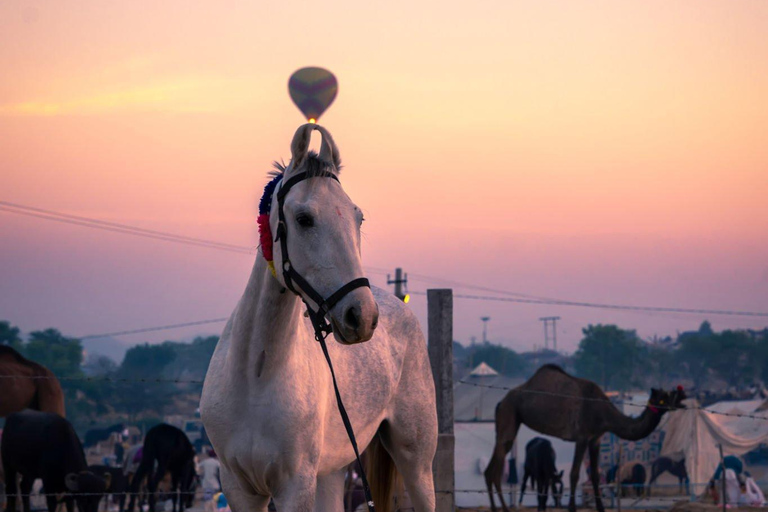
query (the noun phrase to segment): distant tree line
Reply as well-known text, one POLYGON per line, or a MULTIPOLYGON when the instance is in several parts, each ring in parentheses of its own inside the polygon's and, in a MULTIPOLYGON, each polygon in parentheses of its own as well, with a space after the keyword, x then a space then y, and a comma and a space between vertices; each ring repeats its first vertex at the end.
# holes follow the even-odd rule
MULTIPOLYGON (((719 391, 743 389, 768 384, 768 328, 761 330, 727 330, 716 333, 706 320, 697 331, 680 333, 675 339, 669 337, 647 341, 640 338, 634 330, 621 328, 615 325, 589 325, 581 330, 583 336, 575 353, 569 357, 560 357, 559 363, 579 376, 596 382, 605 389, 623 391, 633 389, 683 384, 699 391, 719 391)), ((520 354, 504 346, 488 343, 464 346, 455 341, 454 354, 460 370, 465 373, 484 361, 501 374, 513 377, 529 377, 538 367, 532 353, 520 354)))
POLYGON ((88 365, 84 365, 84 351, 80 340, 65 336, 55 328, 30 332, 26 342, 20 337, 20 329, 6 321, 0 321, 0 343, 14 348, 27 358, 46 366, 60 379, 65 395, 65 403, 68 417, 76 427, 83 428, 95 422, 102 422, 103 418, 122 419, 133 422, 146 417, 157 417, 177 413, 184 404, 197 404, 202 387, 199 383, 203 380, 218 339, 214 336, 196 338, 190 343, 168 341, 158 344, 140 344, 128 349, 123 360, 119 364, 105 356, 89 359, 88 365))

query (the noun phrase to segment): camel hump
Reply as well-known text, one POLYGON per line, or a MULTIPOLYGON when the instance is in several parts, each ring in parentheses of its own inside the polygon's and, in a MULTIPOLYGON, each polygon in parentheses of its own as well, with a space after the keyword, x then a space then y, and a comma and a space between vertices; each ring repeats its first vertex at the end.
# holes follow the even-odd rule
POLYGON ((0 357, 5 356, 9 356, 14 358, 17 362, 31 367, 34 363, 23 356, 16 350, 10 346, 6 345, 0 344, 0 357))
POLYGON ((40 376, 45 376, 52 375, 52 373, 49 369, 42 365, 25 357, 11 346, 0 344, 0 357, 7 356, 14 358, 17 363, 28 367, 34 370, 34 374, 40 376))
POLYGON ((551 363, 543 365, 542 365, 539 370, 540 371, 547 369, 561 373, 565 375, 568 375, 566 371, 563 368, 558 365, 551 363))

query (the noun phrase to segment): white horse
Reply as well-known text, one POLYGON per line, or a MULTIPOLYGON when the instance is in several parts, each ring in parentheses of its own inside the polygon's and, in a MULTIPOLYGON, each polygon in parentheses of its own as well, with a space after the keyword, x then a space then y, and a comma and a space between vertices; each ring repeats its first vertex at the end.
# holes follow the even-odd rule
MULTIPOLYGON (((327 298, 362 275, 360 228, 363 216, 338 183, 339 153, 329 133, 319 125, 307 124, 298 129, 291 145, 292 160, 287 167, 277 166, 280 178, 268 193, 274 195, 269 218, 270 231, 286 238, 273 247, 278 271, 274 274, 264 256, 264 241, 243 295, 223 331, 206 375, 200 406, 203 423, 220 460, 223 490, 234 512, 265 512, 272 496, 279 511, 342 511, 345 468, 355 457, 337 408, 330 373, 302 300, 317 310, 316 296, 327 298), (305 286, 288 276, 296 295, 286 288, 286 261, 305 281, 305 286), (320 155, 307 151, 313 129, 322 135, 320 155), (290 184, 281 198, 280 189, 297 176, 309 178, 290 184), (284 225, 279 227, 282 206, 284 225)), ((336 341, 328 346, 344 401, 360 447, 368 447, 371 483, 378 512, 389 509, 396 465, 417 512, 435 511, 432 464, 437 442, 435 392, 425 340, 415 317, 403 303, 384 290, 362 286, 347 292, 322 318, 330 319, 336 341)))

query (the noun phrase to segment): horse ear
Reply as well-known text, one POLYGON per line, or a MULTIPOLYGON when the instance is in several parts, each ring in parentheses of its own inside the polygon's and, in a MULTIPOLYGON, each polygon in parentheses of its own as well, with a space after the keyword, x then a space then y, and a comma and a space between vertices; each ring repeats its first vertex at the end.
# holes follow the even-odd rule
POLYGON ((311 135, 312 131, 318 126, 314 124, 308 123, 298 128, 293 138, 291 145, 291 166, 293 170, 299 169, 304 162, 308 153, 311 135))
POLYGON ((67 489, 73 492, 77 492, 79 489, 79 482, 78 475, 74 473, 68 473, 65 478, 65 485, 67 489))
POLYGON ((108 472, 103 473, 103 477, 105 485, 105 490, 107 491, 110 489, 112 480, 112 474, 108 472))
POLYGON ((319 155, 320 159, 333 164, 337 172, 341 165, 341 161, 338 149, 330 133, 322 126, 316 125, 316 130, 320 132, 322 139, 320 154, 319 155))

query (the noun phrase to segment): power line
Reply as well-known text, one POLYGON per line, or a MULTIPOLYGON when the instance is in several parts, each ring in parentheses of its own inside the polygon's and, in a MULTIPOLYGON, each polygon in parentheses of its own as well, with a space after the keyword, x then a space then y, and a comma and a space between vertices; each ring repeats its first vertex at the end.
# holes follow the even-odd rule
MULTIPOLYGON (((248 247, 142 228, 88 217, 74 215, 0 200, 0 211, 113 232, 177 243, 243 254, 253 254, 254 250, 248 247)), ((582 301, 573 301, 532 295, 470 284, 428 275, 411 273, 411 279, 429 282, 439 282, 458 287, 481 290, 511 296, 507 298, 487 296, 455 294, 453 297, 466 299, 578 307, 632 311, 647 313, 670 313, 703 314, 735 316, 768 317, 767 312, 755 312, 667 307, 656 307, 595 303, 582 301)), ((386 270, 374 267, 365 267, 368 272, 385 274, 386 270)), ((413 294, 425 295, 422 291, 413 294)))
POLYGON ((12 203, 5 201, 0 201, 0 211, 22 215, 89 228, 171 242, 245 254, 255 254, 252 248, 209 240, 153 230, 86 217, 78 216, 12 203))
MULTIPOLYGON (((507 302, 529 304, 554 305, 603 309, 647 312, 666 313, 704 314, 709 315, 743 316, 758 317, 768 317, 768 312, 761 312, 730 310, 700 309, 669 307, 660 307, 610 304, 562 300, 556 299, 548 300, 486 296, 461 294, 453 294, 454 298, 489 301, 507 302)), ((426 295, 426 292, 418 292, 411 292, 415 295, 426 295)))
POLYGON ((107 333, 86 335, 76 338, 80 340, 104 338, 109 337, 136 334, 169 330, 186 327, 216 323, 226 322, 230 317, 219 318, 196 321, 160 326, 151 327, 120 331, 107 333))

